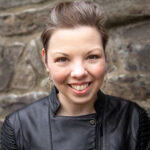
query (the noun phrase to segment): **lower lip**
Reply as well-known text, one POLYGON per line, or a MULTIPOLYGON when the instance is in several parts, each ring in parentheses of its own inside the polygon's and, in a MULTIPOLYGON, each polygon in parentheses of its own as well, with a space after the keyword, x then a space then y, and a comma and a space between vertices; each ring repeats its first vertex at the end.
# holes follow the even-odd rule
POLYGON ((92 84, 88 85, 89 86, 85 89, 81 91, 79 91, 75 89, 71 88, 73 92, 74 93, 78 95, 86 95, 84 94, 88 93, 89 89, 90 89, 90 85, 92 84))

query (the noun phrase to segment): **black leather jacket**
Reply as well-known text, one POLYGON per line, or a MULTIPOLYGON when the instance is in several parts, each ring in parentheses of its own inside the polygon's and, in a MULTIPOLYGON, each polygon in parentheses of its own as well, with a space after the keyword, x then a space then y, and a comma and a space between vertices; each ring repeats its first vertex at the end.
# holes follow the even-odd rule
MULTIPOLYGON (((96 123, 96 150, 150 150, 150 122, 145 111, 135 103, 115 97, 106 95, 99 91, 98 94, 98 98, 95 103, 95 107, 97 116, 96 123)), ((55 127, 52 124, 52 117, 55 117, 56 112, 60 105, 56 95, 56 89, 54 88, 49 96, 38 101, 32 104, 13 113, 7 117, 3 125, 2 129, 1 140, 2 150, 69 150, 62 147, 58 149, 54 148, 55 143, 53 140, 53 134, 55 134, 53 131, 55 127)), ((85 150, 73 146, 71 150, 85 150)), ((68 130, 64 131, 66 136, 68 135, 68 130)), ((75 142, 70 140, 70 144, 75 142)))

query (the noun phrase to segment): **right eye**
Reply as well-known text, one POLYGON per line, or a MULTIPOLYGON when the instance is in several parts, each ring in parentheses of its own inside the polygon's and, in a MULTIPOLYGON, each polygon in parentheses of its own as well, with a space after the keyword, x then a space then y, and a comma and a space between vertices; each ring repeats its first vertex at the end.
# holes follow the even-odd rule
POLYGON ((87 58, 91 60, 98 59, 100 57, 97 55, 91 55, 87 58))
POLYGON ((65 57, 59 57, 61 58, 57 58, 56 61, 57 62, 65 62, 69 60, 65 57))

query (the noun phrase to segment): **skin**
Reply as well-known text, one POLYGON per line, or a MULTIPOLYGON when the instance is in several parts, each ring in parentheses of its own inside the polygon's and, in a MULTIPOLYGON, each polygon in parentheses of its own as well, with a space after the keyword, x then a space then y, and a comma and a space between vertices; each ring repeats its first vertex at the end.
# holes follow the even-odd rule
POLYGON ((102 84, 104 78, 105 70, 105 57, 100 33, 98 32, 96 28, 88 26, 78 26, 80 27, 73 28, 57 29, 52 35, 49 41, 47 57, 47 64, 45 61, 45 55, 43 55, 43 59, 48 72, 52 79, 59 92, 57 96, 62 106, 58 109, 57 115, 64 116, 74 116, 90 114, 95 112, 94 103, 97 97, 97 92, 102 84), (73 88, 72 85, 84 85, 87 84, 87 87, 83 90, 80 91, 73 88))

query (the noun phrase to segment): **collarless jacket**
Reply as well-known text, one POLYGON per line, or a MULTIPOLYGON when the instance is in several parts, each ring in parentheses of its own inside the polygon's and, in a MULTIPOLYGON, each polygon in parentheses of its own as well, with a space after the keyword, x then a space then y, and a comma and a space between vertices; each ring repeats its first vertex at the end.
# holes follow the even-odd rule
MULTIPOLYGON (((96 141, 96 150, 150 150, 150 122, 148 117, 145 111, 140 107, 136 104, 127 100, 103 94, 100 90, 98 93, 98 98, 95 103, 95 107, 97 116, 97 123, 96 128, 97 126, 96 141)), ((2 150, 58 150, 53 148, 54 142, 53 143, 52 133, 53 129, 51 125, 51 118, 56 116, 55 115, 59 108, 60 104, 56 96, 57 92, 56 88, 54 88, 49 96, 35 102, 15 112, 8 116, 7 116, 2 128, 1 133, 1 142, 2 150)), ((72 150, 79 150, 76 148, 72 148, 72 150)), ((67 137, 67 131, 65 131, 66 135, 67 137)), ((73 140, 69 142, 74 142, 73 140)), ((60 148, 59 150, 64 150, 60 148)))

